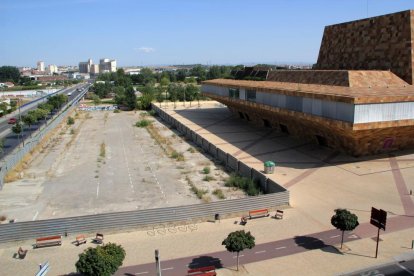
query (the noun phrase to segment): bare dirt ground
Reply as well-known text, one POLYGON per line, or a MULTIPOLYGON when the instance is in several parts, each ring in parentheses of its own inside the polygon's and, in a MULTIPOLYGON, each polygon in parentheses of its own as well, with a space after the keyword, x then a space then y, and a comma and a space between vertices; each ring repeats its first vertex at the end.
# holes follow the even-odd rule
POLYGON ((38 153, 34 155, 27 167, 19 175, 19 179, 7 184, 0 193, 0 215, 4 215, 9 219, 21 221, 83 215, 119 211, 154 208, 198 203, 220 200, 218 195, 212 193, 218 189, 223 193, 222 198, 233 198, 244 197, 244 192, 224 187, 224 182, 228 175, 222 168, 200 152, 196 146, 180 137, 179 133, 173 131, 145 112, 128 112, 114 113, 109 111, 87 112, 78 112, 74 115, 76 124, 69 126, 64 122, 38 153), (151 121, 150 129, 133 126, 136 122, 143 119, 151 121))

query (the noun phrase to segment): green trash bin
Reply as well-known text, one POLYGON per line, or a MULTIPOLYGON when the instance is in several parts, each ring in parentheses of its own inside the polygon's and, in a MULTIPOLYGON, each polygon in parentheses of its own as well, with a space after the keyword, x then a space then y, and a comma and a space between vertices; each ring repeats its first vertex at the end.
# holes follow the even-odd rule
POLYGON ((275 167, 275 163, 271 161, 267 161, 265 162, 264 163, 264 170, 265 174, 273 174, 274 172, 275 167))

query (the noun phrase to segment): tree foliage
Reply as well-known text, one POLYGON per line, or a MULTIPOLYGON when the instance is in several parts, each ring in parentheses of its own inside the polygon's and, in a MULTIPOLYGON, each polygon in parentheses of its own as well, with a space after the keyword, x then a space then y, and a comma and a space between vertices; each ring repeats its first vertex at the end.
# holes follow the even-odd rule
POLYGON ((137 99, 136 97, 134 88, 131 86, 129 86, 125 91, 125 96, 124 103, 129 109, 134 110, 137 106, 137 99))
POLYGON ((11 82, 18 83, 20 78, 20 74, 19 69, 13 66, 1 66, 0 69, 0 81, 3 82, 9 81, 11 82))
POLYGON ((87 276, 97 275, 104 276, 109 276, 114 274, 122 264, 126 254, 122 246, 111 243, 94 248, 90 248, 86 249, 83 253, 79 254, 79 259, 76 264, 77 272, 81 273, 87 276))
POLYGON ((358 218, 356 215, 345 209, 336 209, 335 211, 335 215, 332 216, 331 220, 331 224, 336 228, 342 231, 341 248, 342 248, 344 233, 346 231, 351 231, 353 230, 359 225, 358 218))
POLYGON ((222 245, 224 245, 229 252, 236 252, 237 254, 237 269, 238 271, 239 263, 239 253, 244 250, 247 249, 252 249, 255 245, 255 237, 252 236, 250 232, 246 232, 243 230, 239 230, 241 231, 237 231, 231 232, 225 240, 223 240, 222 245))

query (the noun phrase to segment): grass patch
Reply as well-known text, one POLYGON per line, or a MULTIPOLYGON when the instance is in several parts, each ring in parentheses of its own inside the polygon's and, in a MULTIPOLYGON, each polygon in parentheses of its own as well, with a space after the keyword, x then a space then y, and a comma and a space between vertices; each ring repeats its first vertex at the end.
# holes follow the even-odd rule
POLYGON ((70 132, 71 135, 75 134, 75 130, 73 129, 71 129, 70 132))
POLYGON ((150 125, 151 125, 151 121, 144 119, 141 120, 136 122, 135 126, 138 127, 142 127, 140 128, 147 127, 150 125))
POLYGON ((204 195, 208 193, 208 191, 204 189, 201 189, 197 188, 188 176, 186 176, 186 179, 189 185, 190 185, 190 190, 198 197, 196 198, 202 199, 204 195))
POLYGON ((178 153, 178 152, 174 150, 171 154, 170 156, 171 158, 176 160, 179 161, 184 161, 185 159, 182 153, 178 153))
POLYGON ((215 189, 213 192, 213 196, 214 194, 217 198, 222 199, 226 199, 226 197, 221 189, 215 189))
POLYGON ((210 167, 204 167, 202 171, 203 174, 209 174, 210 172, 210 167))
POLYGON ((191 153, 195 153, 197 151, 192 147, 188 148, 187 151, 191 153))
POLYGON ((157 114, 155 110, 152 110, 148 111, 148 114, 151 116, 156 116, 156 114, 157 114))
POLYGON ((247 195, 252 196, 256 196, 260 194, 261 193, 260 188, 260 186, 251 179, 246 177, 243 177, 234 173, 232 173, 229 178, 225 181, 225 186, 230 187, 234 187, 242 189, 247 195))
POLYGON ((116 109, 112 112, 115 113, 119 113, 122 112, 118 109, 116 109))
POLYGON ((100 146, 100 157, 104 158, 106 154, 106 146, 104 142, 102 142, 100 146))
POLYGON ((207 176, 204 176, 202 180, 204 181, 208 181, 206 182, 217 180, 215 178, 209 175, 205 175, 207 176))

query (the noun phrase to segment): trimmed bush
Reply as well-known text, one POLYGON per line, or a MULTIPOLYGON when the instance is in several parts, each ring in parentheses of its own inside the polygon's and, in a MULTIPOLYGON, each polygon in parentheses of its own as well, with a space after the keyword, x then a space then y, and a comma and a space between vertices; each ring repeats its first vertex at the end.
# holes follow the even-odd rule
POLYGON ((126 254, 124 249, 119 245, 112 243, 108 243, 108 244, 94 248, 87 248, 83 253, 79 254, 79 259, 76 263, 77 272, 87 276, 97 275, 104 276, 109 276, 114 274, 122 264, 126 254))

